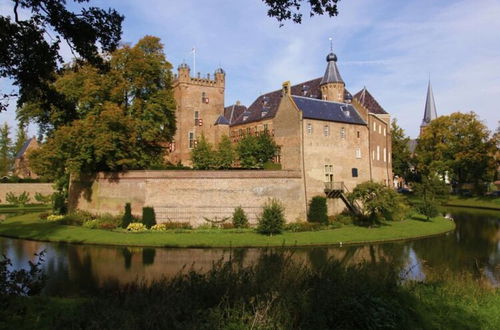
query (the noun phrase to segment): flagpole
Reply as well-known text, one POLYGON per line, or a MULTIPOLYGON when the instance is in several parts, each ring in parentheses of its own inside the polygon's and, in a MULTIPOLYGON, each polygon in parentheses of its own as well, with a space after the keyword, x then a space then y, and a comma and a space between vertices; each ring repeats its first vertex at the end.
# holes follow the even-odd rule
POLYGON ((197 72, 196 74, 196 49, 194 46, 192 50, 193 54, 193 76, 196 76, 197 72))

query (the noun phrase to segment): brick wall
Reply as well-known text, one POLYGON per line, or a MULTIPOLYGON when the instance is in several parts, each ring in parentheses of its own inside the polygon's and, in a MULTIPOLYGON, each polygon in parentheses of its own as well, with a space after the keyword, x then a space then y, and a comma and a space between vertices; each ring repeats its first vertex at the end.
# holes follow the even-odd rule
POLYGON ((263 205, 269 198, 277 198, 284 204, 287 221, 292 222, 299 218, 305 220, 306 206, 302 179, 299 171, 239 171, 132 171, 114 176, 101 173, 96 178, 72 183, 70 190, 70 208, 86 210, 95 213, 104 213, 119 214, 123 212, 125 203, 130 202, 132 206, 132 212, 137 215, 141 214, 143 205, 154 207, 158 222, 173 221, 189 222, 193 225, 207 224, 203 217, 211 219, 231 216, 235 207, 241 206, 247 214, 251 223, 255 223, 263 205))
POLYGON ((32 203, 36 202, 34 198, 36 192, 45 195, 53 194, 54 190, 52 187, 53 183, 0 183, 0 204, 8 204, 6 200, 6 194, 10 192, 14 193, 17 196, 24 192, 29 193, 30 199, 32 203))

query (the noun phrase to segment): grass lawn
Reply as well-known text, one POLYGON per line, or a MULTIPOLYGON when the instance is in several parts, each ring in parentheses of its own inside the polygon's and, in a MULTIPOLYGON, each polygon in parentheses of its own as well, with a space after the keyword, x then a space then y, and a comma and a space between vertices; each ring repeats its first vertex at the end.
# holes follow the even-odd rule
POLYGON ((453 221, 440 217, 435 218, 428 222, 417 219, 386 223, 376 228, 369 228, 353 226, 345 226, 341 228, 306 232, 286 232, 279 235, 267 236, 256 233, 251 229, 237 230, 212 229, 208 230, 187 230, 180 232, 153 232, 131 233, 120 231, 113 231, 61 225, 39 221, 37 214, 27 214, 8 218, 0 223, 0 236, 37 240, 89 244, 140 246, 171 247, 255 247, 278 246, 304 246, 317 245, 346 244, 385 241, 406 239, 441 234, 452 230, 456 227, 453 221))
POLYGON ((500 210, 500 197, 467 197, 451 196, 445 205, 448 206, 459 206, 466 207, 492 209, 496 210, 500 210))

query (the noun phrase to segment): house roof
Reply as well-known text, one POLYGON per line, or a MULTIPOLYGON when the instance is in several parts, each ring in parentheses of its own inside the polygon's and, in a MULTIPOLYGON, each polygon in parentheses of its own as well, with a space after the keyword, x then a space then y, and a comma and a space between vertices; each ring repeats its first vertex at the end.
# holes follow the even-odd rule
POLYGON ((236 120, 246 109, 247 111, 247 107, 243 105, 237 103, 226 107, 224 109, 224 117, 228 120, 230 124, 236 120))
POLYGON ((228 120, 222 115, 220 115, 215 122, 214 125, 228 125, 230 124, 228 120))
POLYGON ((299 109, 303 114, 303 118, 328 121, 362 125, 366 125, 366 122, 361 117, 355 108, 350 104, 315 99, 297 96, 291 96, 299 109))
POLYGON ((31 138, 24 142, 23 146, 21 148, 18 153, 17 153, 15 158, 19 158, 23 157, 26 152, 26 151, 30 144, 35 138, 31 138))
POLYGON ((365 86, 363 89, 354 95, 354 99, 355 97, 362 105, 368 109, 370 113, 379 114, 387 114, 387 113, 369 92, 366 88, 365 86))
MULTIPOLYGON (((281 98, 282 90, 277 90, 261 95, 250 105, 246 112, 244 109, 234 121, 231 121, 231 125, 238 125, 255 122, 267 119, 272 119, 276 114, 281 98)), ((320 83, 322 78, 317 78, 291 86, 291 95, 304 96, 310 98, 321 99, 321 94, 320 83)))

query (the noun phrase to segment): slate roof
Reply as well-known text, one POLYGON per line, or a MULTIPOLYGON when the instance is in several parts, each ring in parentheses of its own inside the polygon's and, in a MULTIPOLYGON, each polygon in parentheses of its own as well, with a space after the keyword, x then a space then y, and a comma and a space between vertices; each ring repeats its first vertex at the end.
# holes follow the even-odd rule
POLYGON ((231 124, 229 122, 224 116, 220 115, 215 122, 214 125, 227 125, 231 124))
POLYGON ((321 85, 329 83, 335 83, 339 82, 343 83, 343 81, 340 75, 338 68, 336 64, 337 58, 335 54, 331 53, 327 56, 327 60, 328 64, 324 75, 321 81, 321 85))
POLYGON ((297 96, 291 96, 299 109, 303 114, 303 118, 337 122, 361 125, 366 125, 366 122, 361 117, 355 108, 351 104, 347 104, 329 101, 297 96))
POLYGON ((430 121, 437 118, 437 113, 435 104, 434 99, 432 88, 430 81, 429 80, 428 87, 426 101, 423 120, 421 126, 421 127, 426 126, 430 123, 430 121))
MULTIPOLYGON (((234 121, 230 121, 231 125, 237 125, 255 122, 266 119, 272 119, 276 114, 281 98, 282 90, 275 90, 275 91, 264 94, 258 97, 250 106, 245 114, 243 115, 244 109, 234 121), (248 119, 243 120, 245 116, 248 119)), ((317 78, 291 86, 291 95, 304 96, 311 98, 320 99, 321 95, 320 83, 322 78, 317 78)))
POLYGON ((21 158, 25 153, 28 147, 34 138, 31 138, 26 141, 21 148, 18 153, 17 153, 15 158, 21 158))
POLYGON ((380 105, 375 99, 368 91, 365 86, 363 89, 354 95, 354 99, 355 98, 372 113, 377 114, 387 114, 387 113, 380 105))
POLYGON ((234 122, 247 108, 246 106, 238 104, 234 104, 224 108, 224 116, 229 122, 230 123, 234 122))

